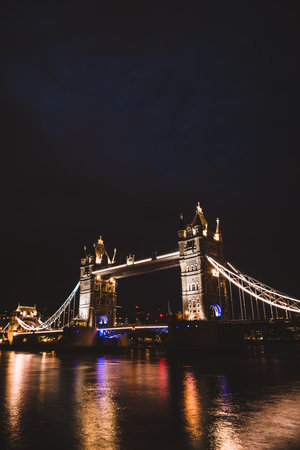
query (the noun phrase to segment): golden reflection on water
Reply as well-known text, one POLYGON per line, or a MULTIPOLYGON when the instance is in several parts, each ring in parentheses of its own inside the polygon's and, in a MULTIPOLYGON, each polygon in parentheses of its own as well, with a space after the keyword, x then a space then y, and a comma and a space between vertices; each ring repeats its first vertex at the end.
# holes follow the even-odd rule
POLYGON ((151 360, 151 355, 138 356, 136 360, 100 357, 96 359, 65 360, 49 354, 36 355, 10 352, 5 357, 8 366, 2 365, 5 375, 3 379, 4 401, 2 406, 11 448, 22 442, 30 413, 34 410, 43 427, 53 427, 52 416, 46 414, 50 406, 57 414, 56 420, 66 421, 62 428, 67 431, 69 421, 72 420, 69 430, 77 448, 90 449, 98 448, 119 449, 125 448, 129 438, 140 448, 150 448, 144 440, 150 428, 158 443, 163 429, 165 432, 165 444, 177 446, 177 438, 181 437, 187 448, 209 448, 225 450, 279 449, 296 448, 295 442, 300 443, 300 381, 283 383, 283 364, 275 360, 271 364, 263 359, 253 374, 255 381, 245 371, 250 365, 237 365, 230 374, 207 373, 192 366, 175 372, 176 377, 172 377, 169 361, 165 358, 151 360), (244 370, 245 381, 249 386, 243 386, 244 380, 236 377, 236 368, 244 370), (182 393, 182 403, 177 392, 182 393), (271 372, 276 378, 269 378, 271 372), (265 379, 265 384, 260 382, 261 378, 265 379), (177 373, 183 374, 177 379, 177 373))
POLYGON ((227 379, 224 375, 219 375, 219 394, 214 402, 215 418, 210 428, 209 433, 211 435, 211 439, 214 444, 214 448, 219 449, 226 450, 241 449, 239 437, 236 433, 236 430, 234 422, 236 418, 234 414, 228 390, 227 379))
POLYGON ((5 407, 7 412, 8 422, 8 428, 12 441, 16 441, 21 438, 21 417, 26 395, 26 385, 28 381, 27 372, 33 355, 11 352, 9 354, 7 373, 6 384, 5 407))
POLYGON ((77 401, 77 415, 78 423, 77 432, 80 443, 80 447, 88 449, 95 448, 105 448, 114 449, 118 448, 119 438, 118 434, 117 413, 117 403, 114 397, 114 390, 110 381, 111 369, 110 364, 103 358, 99 358, 96 367, 96 379, 90 374, 87 367, 78 365, 76 369, 76 378, 75 385, 77 401))
POLYGON ((183 381, 183 400, 185 425, 186 431, 190 438, 191 442, 195 445, 201 438, 202 432, 202 422, 199 391, 198 393, 196 378, 194 374, 190 371, 188 371, 183 381))

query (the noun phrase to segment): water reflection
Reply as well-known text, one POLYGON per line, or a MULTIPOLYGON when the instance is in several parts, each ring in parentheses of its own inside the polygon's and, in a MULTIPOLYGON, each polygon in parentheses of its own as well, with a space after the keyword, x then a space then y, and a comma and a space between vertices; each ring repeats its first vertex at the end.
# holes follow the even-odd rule
MULTIPOLYGON (((219 393, 213 400, 213 407, 211 413, 211 422, 207 434, 211 443, 213 443, 212 448, 224 450, 239 449, 284 449, 291 448, 294 441, 300 443, 300 432, 299 428, 300 414, 300 383, 292 384, 285 386, 278 386, 276 390, 272 392, 264 392, 259 395, 250 395, 249 399, 247 393, 245 393, 234 398, 229 390, 226 377, 223 375, 219 377, 219 385, 220 389, 219 393)), ((266 389, 270 391, 270 387, 266 389)))
POLYGON ((186 375, 183 381, 184 412, 185 424, 186 431, 189 437, 189 441, 194 445, 198 443, 201 438, 202 432, 201 410, 200 405, 200 396, 199 391, 197 388, 197 383, 194 374, 189 370, 186 375))
POLYGON ((213 403, 213 408, 212 421, 209 427, 208 434, 210 440, 213 444, 214 448, 224 450, 239 449, 241 444, 239 438, 236 434, 235 429, 236 425, 236 421, 238 414, 234 413, 231 400, 230 395, 227 377, 224 375, 220 375, 217 379, 217 386, 216 386, 218 393, 216 393, 213 403))
POLYGON ((90 367, 82 364, 76 364, 75 371, 75 383, 77 411, 77 419, 78 423, 76 427, 78 439, 82 448, 109 448, 113 449, 118 448, 119 438, 117 418, 117 402, 115 398, 115 391, 111 382, 112 368, 109 362, 103 358, 98 358, 96 365, 96 371, 90 371, 90 367))
POLYGON ((292 448, 295 441, 300 445, 300 432, 299 428, 300 418, 300 396, 299 389, 299 384, 295 390, 295 386, 290 390, 283 392, 266 397, 263 402, 263 407, 261 401, 257 400, 251 403, 246 405, 248 412, 243 411, 240 418, 240 422, 235 432, 241 443, 240 448, 247 449, 259 448, 260 449, 285 449, 292 448))
POLYGON ((12 442, 17 442, 21 440, 22 436, 21 421, 21 417, 25 401, 26 401, 26 385, 28 381, 28 368, 33 355, 11 352, 9 354, 7 371, 6 386, 5 405, 8 421, 8 432, 12 442))
POLYGON ((7 352, 0 358, 0 448, 67 448, 152 449, 156 447, 167 449, 195 448, 220 449, 275 449, 300 448, 300 397, 299 362, 276 359, 236 360, 228 362, 216 361, 202 361, 186 364, 142 352, 126 357, 98 357, 94 355, 75 357, 67 355, 60 357, 48 354, 30 354, 7 352))

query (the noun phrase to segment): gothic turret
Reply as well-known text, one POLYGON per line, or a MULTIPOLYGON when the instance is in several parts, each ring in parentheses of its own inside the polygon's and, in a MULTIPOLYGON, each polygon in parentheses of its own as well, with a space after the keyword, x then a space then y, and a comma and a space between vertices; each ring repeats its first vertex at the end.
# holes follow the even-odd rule
POLYGON ((199 201, 196 207, 196 211, 193 220, 191 224, 192 226, 198 234, 203 234, 203 236, 207 236, 208 223, 205 217, 202 209, 199 201))
POLYGON ((110 259, 106 250, 101 236, 100 237, 96 245, 95 246, 95 256, 96 258, 95 263, 99 265, 106 265, 111 263, 110 259))

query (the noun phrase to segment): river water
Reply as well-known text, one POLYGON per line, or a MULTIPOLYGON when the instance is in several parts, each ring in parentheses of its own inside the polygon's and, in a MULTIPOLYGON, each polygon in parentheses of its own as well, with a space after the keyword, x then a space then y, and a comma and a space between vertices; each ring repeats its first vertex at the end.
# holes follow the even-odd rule
POLYGON ((145 351, 135 351, 123 356, 67 355, 59 356, 49 353, 0 352, 0 449, 49 449, 272 449, 300 449, 300 360, 294 349, 280 349, 271 355, 266 355, 262 350, 259 354, 246 357, 210 358, 195 360, 171 359, 162 354, 145 351))

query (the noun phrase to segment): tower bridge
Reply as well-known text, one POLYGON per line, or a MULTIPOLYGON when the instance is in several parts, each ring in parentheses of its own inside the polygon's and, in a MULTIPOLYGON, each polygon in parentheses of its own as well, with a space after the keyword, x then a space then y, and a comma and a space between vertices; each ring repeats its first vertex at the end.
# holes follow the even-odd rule
MULTIPOLYGON (((163 254, 153 253, 151 257, 136 260, 134 255, 129 255, 125 261, 117 262, 116 249, 110 259, 101 236, 94 246, 94 253, 88 253, 84 247, 85 254, 81 260, 79 281, 69 296, 52 316, 44 322, 36 318, 36 322, 28 322, 25 316, 15 313, 3 330, 12 342, 15 333, 26 333, 53 332, 54 329, 62 331, 76 324, 91 329, 103 329, 102 336, 119 336, 116 325, 117 285, 123 278, 180 267, 181 293, 183 318, 187 321, 195 322, 195 327, 200 322, 205 323, 215 321, 226 323, 230 322, 262 322, 282 318, 289 320, 294 315, 300 313, 300 300, 293 298, 270 287, 241 272, 225 260, 223 249, 223 238, 218 218, 214 229, 210 228, 199 203, 198 203, 193 217, 190 223, 185 223, 181 214, 177 235, 178 239, 178 248, 163 254)), ((158 329, 157 325, 153 324, 150 329, 158 329)), ((134 325, 126 327, 132 329, 134 325)), ((168 328, 163 326, 164 332, 168 328)))
POLYGON ((213 315, 227 314, 227 295, 225 279, 215 277, 215 272, 205 257, 205 253, 215 257, 218 262, 223 263, 223 242, 218 218, 215 231, 210 230, 202 209, 198 202, 194 216, 191 223, 185 225, 181 215, 178 233, 178 250, 160 255, 154 253, 152 257, 138 260, 132 255, 127 256, 125 263, 116 264, 116 250, 111 260, 110 259, 101 236, 95 246, 95 255, 86 254, 81 261, 79 316, 92 327, 96 325, 99 316, 105 325, 114 326, 116 322, 117 279, 128 277, 176 267, 180 267, 182 291, 182 304, 185 318, 191 320, 207 320, 213 315), (213 309, 210 305, 217 305, 213 309))

